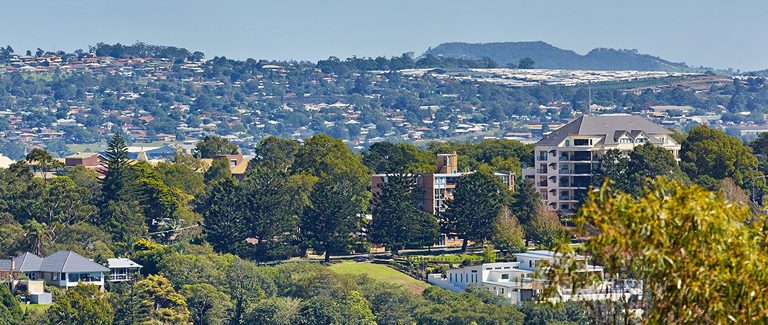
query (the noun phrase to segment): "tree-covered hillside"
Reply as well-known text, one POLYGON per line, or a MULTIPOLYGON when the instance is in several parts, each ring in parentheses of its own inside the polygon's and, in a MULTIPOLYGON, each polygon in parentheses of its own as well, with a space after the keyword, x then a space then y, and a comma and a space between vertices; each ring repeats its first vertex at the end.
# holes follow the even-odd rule
POLYGON ((680 72, 695 70, 682 63, 675 63, 653 56, 639 53, 635 50, 623 50, 600 48, 591 51, 584 56, 569 50, 562 49, 541 41, 534 42, 502 42, 478 44, 462 43, 458 42, 441 44, 426 51, 425 54, 429 55, 476 60, 484 58, 489 58, 503 66, 517 65, 521 59, 528 57, 534 60, 537 68, 552 69, 607 70, 671 71, 680 72))

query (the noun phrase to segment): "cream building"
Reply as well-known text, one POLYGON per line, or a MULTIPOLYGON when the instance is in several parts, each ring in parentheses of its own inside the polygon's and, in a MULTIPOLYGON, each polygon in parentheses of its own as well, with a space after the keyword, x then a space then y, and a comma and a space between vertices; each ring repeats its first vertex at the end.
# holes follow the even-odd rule
POLYGON ((617 149, 630 152, 634 147, 649 143, 660 146, 672 152, 676 160, 681 146, 672 137, 672 131, 639 116, 629 115, 599 115, 597 116, 582 116, 545 136, 535 146, 535 159, 534 168, 528 170, 527 177, 533 176, 536 187, 549 210, 567 213, 575 210, 578 206, 578 199, 584 195, 592 180, 593 171, 597 166, 598 158, 609 149, 617 149))

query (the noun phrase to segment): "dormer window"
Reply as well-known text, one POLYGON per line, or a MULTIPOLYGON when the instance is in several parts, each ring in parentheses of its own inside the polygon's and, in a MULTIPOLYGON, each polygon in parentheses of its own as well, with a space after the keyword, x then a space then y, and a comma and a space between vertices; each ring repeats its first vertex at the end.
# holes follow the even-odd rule
POLYGON ((584 146, 591 145, 591 140, 589 139, 574 139, 574 146, 584 146))

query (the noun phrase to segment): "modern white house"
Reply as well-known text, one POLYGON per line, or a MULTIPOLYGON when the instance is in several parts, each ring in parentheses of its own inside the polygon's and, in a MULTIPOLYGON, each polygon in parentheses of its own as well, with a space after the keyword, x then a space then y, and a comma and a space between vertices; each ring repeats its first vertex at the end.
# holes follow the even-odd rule
POLYGON ((108 266, 110 271, 108 280, 111 282, 124 282, 129 281, 135 278, 139 274, 141 267, 143 266, 127 258, 107 258, 108 266))
POLYGON ((610 115, 588 115, 582 116, 550 133, 536 143, 534 167, 526 169, 524 176, 532 178, 539 193, 549 210, 567 213, 576 209, 580 198, 585 194, 592 180, 593 171, 597 166, 600 156, 610 149, 617 149, 623 151, 631 151, 637 146, 649 143, 662 147, 672 152, 676 160, 681 146, 672 137, 673 132, 640 116, 621 114, 610 115))
MULTIPOLYGON (((510 304, 516 304, 525 301, 538 299, 549 282, 545 275, 547 268, 560 262, 564 256, 554 252, 543 250, 536 250, 523 253, 515 254, 516 262, 487 263, 448 270, 445 274, 429 274, 428 282, 444 289, 455 292, 460 292, 471 286, 477 286, 486 289, 498 296, 502 296, 510 304)), ((636 281, 623 281, 619 283, 611 281, 600 281, 593 285, 575 292, 568 288, 556 288, 556 295, 547 299, 551 301, 586 300, 609 300, 626 299, 630 297, 640 297, 642 293, 641 286, 636 281)), ((581 268, 576 272, 583 272, 595 275, 600 279, 604 279, 603 267, 588 264, 586 257, 577 255, 572 257, 581 268)))

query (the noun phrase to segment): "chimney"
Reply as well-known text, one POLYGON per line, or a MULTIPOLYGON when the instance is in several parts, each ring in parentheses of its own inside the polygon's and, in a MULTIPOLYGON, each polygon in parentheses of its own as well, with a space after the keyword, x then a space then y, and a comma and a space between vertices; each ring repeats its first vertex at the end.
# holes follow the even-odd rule
POLYGON ((458 156, 456 152, 449 154, 437 154, 437 161, 438 173, 449 174, 454 174, 458 172, 457 164, 457 160, 458 156))

